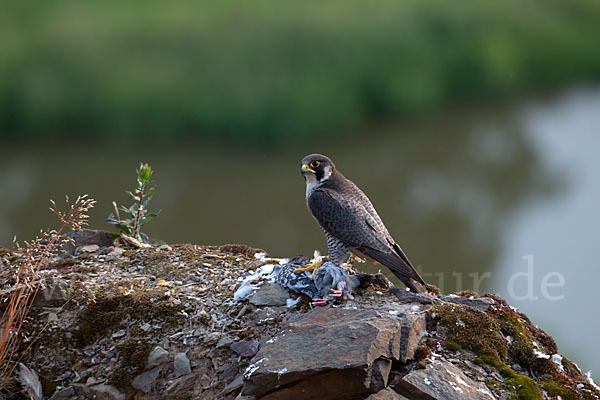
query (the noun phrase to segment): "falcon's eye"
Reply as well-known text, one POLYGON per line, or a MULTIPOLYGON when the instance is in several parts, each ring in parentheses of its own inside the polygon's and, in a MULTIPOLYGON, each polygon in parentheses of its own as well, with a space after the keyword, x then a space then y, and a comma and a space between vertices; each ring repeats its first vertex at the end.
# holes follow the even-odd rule
POLYGON ((319 167, 320 163, 320 162, 315 160, 310 163, 310 167, 314 169, 315 168, 319 167))

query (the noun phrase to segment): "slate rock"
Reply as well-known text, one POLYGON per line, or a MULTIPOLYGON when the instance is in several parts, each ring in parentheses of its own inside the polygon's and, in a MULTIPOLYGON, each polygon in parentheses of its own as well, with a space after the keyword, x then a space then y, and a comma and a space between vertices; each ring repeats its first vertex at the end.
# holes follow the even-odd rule
POLYGON ((482 312, 486 312, 490 305, 494 304, 495 302, 494 300, 488 297, 467 297, 455 295, 450 295, 446 296, 438 296, 443 301, 461 305, 467 305, 475 308, 482 312))
POLYGON ((256 339, 246 339, 241 341, 231 344, 230 349, 238 354, 243 357, 252 357, 258 352, 259 344, 256 339))
POLYGON ((395 390, 407 397, 413 399, 460 400, 466 399, 475 400, 493 400, 495 398, 484 383, 475 381, 465 375, 461 370, 453 364, 442 360, 437 360, 427 365, 424 369, 415 370, 404 376, 396 386, 395 390))
POLYGON ((70 387, 63 388, 59 390, 56 390, 50 398, 50 400, 67 400, 72 397, 76 395, 75 390, 72 386, 68 386, 70 387))
POLYGON ((66 283, 61 280, 57 278, 50 277, 50 278, 45 279, 43 286, 39 289, 35 297, 34 302, 38 305, 43 305, 47 303, 57 301, 61 302, 66 301, 68 297, 66 293, 66 283))
POLYGON ((79 397, 101 400, 125 400, 126 396, 113 386, 105 384, 102 384, 91 386, 75 383, 71 386, 75 389, 75 394, 79 397))
POLYGON ((234 380, 227 384, 223 390, 223 394, 227 394, 235 391, 241 388, 243 384, 243 377, 242 375, 238 375, 234 380))
POLYGON ((258 290, 249 297, 249 302, 257 306, 285 306, 288 298, 290 297, 289 292, 278 284, 273 282, 264 282, 258 289, 258 290))
POLYGON ((400 361, 404 363, 414 358, 414 354, 421 338, 426 333, 426 320, 424 315, 418 315, 410 313, 404 313, 398 316, 402 318, 402 331, 401 342, 400 361))
POLYGON ((231 336, 227 334, 223 334, 219 339, 216 345, 216 347, 217 349, 229 347, 234 341, 234 340, 231 336))
POLYGON ((196 373, 189 373, 191 374, 184 375, 175 380, 166 390, 167 394, 173 397, 179 395, 188 393, 193 388, 197 378, 198 377, 196 373))
POLYGON ((402 395, 398 393, 392 389, 388 387, 376 393, 372 394, 364 400, 409 400, 409 399, 402 395))
POLYGON ((98 245, 100 248, 113 246, 112 234, 109 232, 99 230, 79 229, 68 233, 64 236, 70 240, 64 242, 61 247, 60 254, 62 256, 73 256, 76 248, 89 245, 98 245))
POLYGON ((146 368, 149 369, 163 364, 168 361, 169 355, 168 351, 157 345, 150 353, 148 356, 146 368))
POLYGON ((188 358, 184 352, 180 352, 175 355, 174 360, 174 368, 175 376, 178 378, 184 375, 190 374, 191 372, 190 362, 188 358))
POLYGON ((76 248, 74 253, 76 257, 84 253, 93 253, 97 252, 100 248, 100 246, 96 244, 90 244, 88 245, 81 246, 76 248))
POLYGON ((309 399, 314 393, 318 393, 321 400, 341 398, 339 396, 365 398, 368 394, 381 390, 387 381, 391 360, 399 360, 402 325, 402 319, 387 312, 373 309, 360 309, 318 308, 300 316, 293 321, 275 337, 265 343, 244 373, 245 382, 241 395, 252 395, 266 399, 309 399))
POLYGON ((131 385, 134 388, 140 390, 145 393, 149 393, 151 390, 154 383, 158 377, 162 369, 162 366, 157 366, 138 375, 132 380, 131 385))

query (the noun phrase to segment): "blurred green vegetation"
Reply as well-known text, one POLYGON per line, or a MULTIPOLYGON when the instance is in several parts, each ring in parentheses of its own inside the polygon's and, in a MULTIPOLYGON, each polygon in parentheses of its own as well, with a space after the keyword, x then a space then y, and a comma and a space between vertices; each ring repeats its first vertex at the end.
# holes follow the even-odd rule
POLYGON ((346 133, 374 121, 424 113, 450 103, 509 97, 600 77, 600 0, 489 0, 303 1, 299 2, 265 1, 242 2, 230 1, 92 1, 74 0, 44 2, 13 0, 0 5, 0 135, 14 139, 67 137, 88 138, 143 138, 166 139, 211 138, 260 142, 298 140, 317 135, 346 133))

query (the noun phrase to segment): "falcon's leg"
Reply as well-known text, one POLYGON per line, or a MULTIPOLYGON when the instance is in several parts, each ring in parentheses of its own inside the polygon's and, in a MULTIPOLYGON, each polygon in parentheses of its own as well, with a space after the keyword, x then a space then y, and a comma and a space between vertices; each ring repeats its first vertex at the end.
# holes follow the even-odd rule
POLYGON ((341 267, 348 259, 349 252, 349 248, 340 240, 330 235, 329 233, 325 232, 326 236, 329 256, 331 261, 336 265, 341 267))

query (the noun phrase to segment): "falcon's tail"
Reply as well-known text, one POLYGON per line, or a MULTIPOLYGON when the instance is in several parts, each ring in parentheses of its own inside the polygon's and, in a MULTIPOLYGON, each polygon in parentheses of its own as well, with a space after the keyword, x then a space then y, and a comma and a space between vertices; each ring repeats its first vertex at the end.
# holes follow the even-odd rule
POLYGON ((427 293, 426 283, 425 282, 418 273, 398 245, 394 243, 393 246, 393 251, 388 253, 366 247, 362 248, 359 248, 360 252, 389 268, 400 281, 414 292, 419 293, 427 293))

